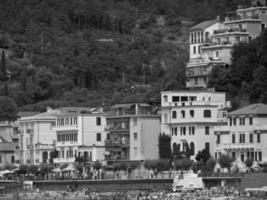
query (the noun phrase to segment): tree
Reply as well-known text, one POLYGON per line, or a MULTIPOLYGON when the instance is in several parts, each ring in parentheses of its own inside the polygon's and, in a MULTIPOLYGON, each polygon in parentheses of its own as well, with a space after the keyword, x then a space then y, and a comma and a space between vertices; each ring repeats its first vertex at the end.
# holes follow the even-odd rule
POLYGON ((29 165, 27 168, 27 174, 29 174, 36 175, 38 171, 38 166, 36 165, 29 165))
POLYGON ((188 170, 192 167, 193 163, 193 161, 188 158, 182 158, 184 159, 175 160, 174 163, 174 168, 177 170, 188 170))
POLYGON ((216 160, 213 158, 211 157, 207 160, 206 165, 209 172, 213 172, 216 165, 216 160))
POLYGON ((96 161, 95 163, 94 161, 93 167, 97 170, 101 169, 102 167, 102 163, 100 161, 96 161))
POLYGON ((197 161, 201 161, 205 162, 211 157, 209 151, 207 149, 203 149, 203 150, 198 152, 195 158, 197 161))
POLYGON ((218 162, 222 168, 226 168, 230 171, 232 160, 230 156, 226 155, 223 154, 219 159, 218 162))
POLYGON ((6 81, 7 80, 6 67, 6 58, 4 50, 2 50, 1 60, 1 64, 0 68, 1 76, 0 77, 2 81, 6 81))
POLYGON ((22 164, 22 165, 19 166, 19 170, 18 173, 21 174, 25 175, 26 174, 28 169, 27 165, 22 164))
POLYGON ((245 164, 247 168, 251 169, 251 168, 253 164, 253 160, 248 158, 248 159, 245 160, 245 164))
POLYGON ((171 143, 171 139, 169 135, 160 134, 159 139, 159 155, 160 159, 170 159, 171 155, 171 146, 170 141, 171 143))
POLYGON ((17 119, 17 107, 12 98, 7 97, 3 96, 0 96, 0 120, 3 121, 7 120, 9 121, 13 121, 17 119))

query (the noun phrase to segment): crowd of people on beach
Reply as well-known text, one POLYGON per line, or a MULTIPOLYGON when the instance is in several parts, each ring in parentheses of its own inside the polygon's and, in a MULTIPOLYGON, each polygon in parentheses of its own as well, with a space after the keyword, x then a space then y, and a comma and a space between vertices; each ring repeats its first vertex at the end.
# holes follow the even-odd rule
POLYGON ((24 199, 35 200, 267 200, 267 193, 250 193, 243 191, 242 192, 238 189, 233 187, 229 188, 219 187, 214 187, 209 189, 185 191, 174 192, 168 191, 159 191, 155 192, 149 191, 139 191, 117 192, 93 192, 88 189, 90 188, 85 188, 81 191, 76 190, 71 190, 67 187, 65 191, 41 191, 37 190, 29 192, 22 192, 14 194, 12 197, 6 199, 16 199, 20 200, 24 199))

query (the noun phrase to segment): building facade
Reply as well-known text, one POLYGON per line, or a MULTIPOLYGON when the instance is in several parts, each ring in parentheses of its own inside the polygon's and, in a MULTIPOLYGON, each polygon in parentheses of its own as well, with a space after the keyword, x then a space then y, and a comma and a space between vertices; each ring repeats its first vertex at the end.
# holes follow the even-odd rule
POLYGON ((50 159, 50 152, 54 151, 56 141, 56 137, 55 133, 52 129, 56 122, 56 116, 61 113, 59 110, 55 110, 48 108, 47 112, 27 117, 23 117, 18 120, 19 126, 19 148, 16 152, 16 162, 23 164, 33 164, 48 163, 50 159))
POLYGON ((140 161, 150 159, 159 159, 158 139, 160 132, 160 117, 151 105, 143 103, 133 103, 131 104, 118 104, 112 107, 111 111, 107 113, 107 125, 106 130, 108 133, 106 142, 105 142, 107 154, 105 159, 111 164, 115 162, 128 161, 140 161))
POLYGON ((56 124, 53 130, 55 131, 56 139, 56 146, 57 158, 54 159, 54 163, 58 164, 63 163, 70 163, 75 162, 75 158, 81 158, 90 162, 99 160, 100 161, 104 160, 105 148, 104 146, 106 138, 106 133, 104 129, 106 125, 105 117, 102 108, 98 108, 94 109, 90 108, 69 107, 65 108, 62 108, 60 115, 57 116, 56 120, 56 124))
POLYGON ((173 151, 186 152, 186 146, 188 145, 191 151, 192 158, 195 158, 196 154, 203 149, 207 149, 211 155, 214 155, 215 149, 214 150, 215 137, 213 133, 214 126, 222 125, 226 123, 227 108, 230 107, 230 103, 226 101, 224 93, 219 93, 208 91, 169 91, 165 92, 161 92, 161 133, 166 134, 171 136, 171 145, 173 151))
POLYGON ((190 88, 194 87, 201 88, 207 88, 208 77, 212 69, 216 67, 227 67, 231 62, 231 56, 233 45, 242 42, 247 42, 259 36, 260 34, 265 28, 267 24, 267 9, 265 1, 252 1, 252 7, 246 8, 240 6, 234 14, 227 14, 223 23, 218 18, 217 20, 205 21, 198 24, 190 29, 190 59, 186 67, 186 73, 187 79, 186 86, 190 88))
POLYGON ((233 158, 240 160, 243 162, 247 159, 251 159, 257 162, 267 162, 267 145, 265 141, 267 140, 267 105, 263 104, 253 104, 248 106, 229 113, 228 118, 228 122, 227 126, 216 127, 214 131, 216 136, 215 151, 215 158, 218 159, 221 154, 227 154, 233 158))

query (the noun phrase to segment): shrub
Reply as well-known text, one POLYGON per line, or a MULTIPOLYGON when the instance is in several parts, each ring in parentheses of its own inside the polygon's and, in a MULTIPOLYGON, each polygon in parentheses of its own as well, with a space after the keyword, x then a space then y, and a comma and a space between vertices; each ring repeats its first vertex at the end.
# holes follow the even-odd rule
POLYGON ((27 165, 23 165, 23 164, 19 166, 19 170, 18 173, 20 174, 24 174, 24 176, 27 172, 27 168, 28 169, 27 165))
POLYGON ((251 168, 253 164, 253 160, 248 158, 248 159, 245 160, 245 165, 249 168, 251 168))
POLYGON ((154 169, 156 165, 155 166, 155 161, 153 160, 146 160, 144 163, 144 165, 145 169, 149 170, 154 169))
POLYGON ((211 158, 208 159, 206 163, 207 168, 209 172, 213 172, 216 165, 216 163, 215 159, 211 157, 211 158))
POLYGON ((218 161, 220 165, 222 168, 227 168, 230 172, 231 164, 232 160, 231 157, 230 157, 227 155, 222 155, 219 159, 218 161))
POLYGON ((36 175, 38 171, 38 166, 36 165, 29 165, 27 168, 27 173, 29 174, 36 175))
POLYGON ((156 160, 156 166, 155 166, 157 170, 158 171, 162 171, 169 170, 169 166, 170 168, 169 164, 169 160, 163 159, 159 159, 161 160, 156 160))
POLYGON ((203 149, 203 150, 198 152, 195 158, 197 161, 201 161, 205 162, 211 157, 209 151, 207 149, 203 149))
POLYGON ((188 170, 192 167, 193 163, 193 161, 187 158, 183 159, 175 160, 174 162, 174 166, 176 170, 188 170))

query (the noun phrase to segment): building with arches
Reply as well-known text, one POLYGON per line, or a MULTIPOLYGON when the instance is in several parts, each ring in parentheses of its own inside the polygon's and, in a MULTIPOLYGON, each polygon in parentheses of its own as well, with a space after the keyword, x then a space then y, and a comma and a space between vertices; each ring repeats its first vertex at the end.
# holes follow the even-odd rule
POLYGON ((214 156, 215 151, 214 146, 216 139, 213 133, 214 126, 223 125, 227 122, 226 118, 227 110, 230 106, 230 102, 226 102, 225 93, 221 93, 210 91, 167 91, 165 92, 161 92, 161 133, 171 135, 171 144, 173 152, 186 152, 189 148, 193 159, 197 153, 205 148, 209 150, 210 154, 214 156))

